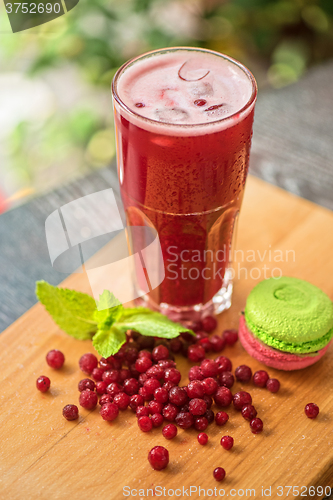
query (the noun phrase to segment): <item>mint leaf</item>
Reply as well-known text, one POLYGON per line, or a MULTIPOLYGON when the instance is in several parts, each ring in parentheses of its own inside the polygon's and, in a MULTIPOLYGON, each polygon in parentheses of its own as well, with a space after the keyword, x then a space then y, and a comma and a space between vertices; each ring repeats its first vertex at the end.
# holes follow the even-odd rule
POLYGON ((113 323, 119 319, 121 315, 124 310, 123 306, 113 294, 107 290, 104 290, 100 297, 97 305, 97 309, 94 314, 94 319, 97 323, 100 330, 103 325, 103 329, 110 328, 113 323))
POLYGON ((96 350, 101 356, 106 358, 118 352, 121 347, 126 341, 126 334, 112 325, 109 329, 102 329, 97 331, 93 338, 93 345, 96 350))
POLYGON ((135 313, 127 317, 124 315, 119 321, 114 324, 115 327, 125 332, 130 329, 137 331, 143 335, 148 336, 153 336, 165 338, 174 338, 184 331, 188 331, 194 335, 192 331, 187 329, 181 325, 170 320, 165 316, 160 313, 151 311, 147 312, 143 312, 135 313))
POLYGON ((36 284, 36 294, 38 299, 44 306, 58 326, 68 334, 80 340, 91 339, 93 334, 97 331, 97 323, 94 319, 94 313, 96 309, 96 304, 94 299, 88 295, 74 290, 58 288, 51 285, 44 281, 38 281, 36 284))
POLYGON ((148 315, 156 313, 152 310, 144 307, 137 307, 135 308, 124 308, 121 317, 121 322, 123 318, 128 318, 134 315, 141 314, 143 313, 148 315))

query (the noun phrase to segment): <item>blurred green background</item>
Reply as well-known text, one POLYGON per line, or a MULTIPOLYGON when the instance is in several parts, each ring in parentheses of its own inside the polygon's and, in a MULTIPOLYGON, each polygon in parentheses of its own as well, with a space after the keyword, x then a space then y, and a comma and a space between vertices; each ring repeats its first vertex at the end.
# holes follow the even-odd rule
POLYGON ((66 15, 39 27, 12 35, 6 15, 0 17, 0 99, 2 111, 0 119, 0 212, 33 196, 109 163, 115 155, 115 147, 110 90, 110 83, 117 68, 128 59, 145 51, 175 45, 201 46, 225 53, 239 60, 251 69, 257 79, 260 89, 267 87, 279 88, 296 82, 310 66, 321 63, 333 57, 333 0, 92 0, 80 0, 79 4, 66 15))

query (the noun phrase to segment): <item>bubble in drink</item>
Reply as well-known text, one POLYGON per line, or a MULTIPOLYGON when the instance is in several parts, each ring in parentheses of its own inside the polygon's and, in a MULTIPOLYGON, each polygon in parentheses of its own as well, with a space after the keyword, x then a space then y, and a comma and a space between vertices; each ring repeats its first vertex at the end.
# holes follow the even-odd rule
POLYGON ((192 95, 196 97, 209 97, 213 96, 214 93, 212 85, 208 82, 199 82, 195 84, 191 84, 190 89, 189 89, 192 95))

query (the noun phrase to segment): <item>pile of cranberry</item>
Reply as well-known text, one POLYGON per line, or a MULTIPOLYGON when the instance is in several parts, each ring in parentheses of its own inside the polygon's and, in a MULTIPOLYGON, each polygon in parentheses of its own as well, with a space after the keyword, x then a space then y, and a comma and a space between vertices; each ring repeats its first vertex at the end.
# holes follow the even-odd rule
MULTIPOLYGON (((221 336, 208 334, 217 326, 215 318, 207 316, 197 328, 195 337, 188 332, 182 333, 180 337, 170 340, 144 336, 134 331, 128 332, 127 341, 115 355, 98 360, 96 356, 90 353, 84 354, 79 361, 80 370, 92 377, 79 381, 78 388, 80 393, 79 404, 87 410, 94 410, 99 402, 102 419, 113 422, 118 416, 119 412, 129 408, 136 413, 138 425, 141 431, 147 432, 168 422, 162 429, 163 438, 172 439, 177 435, 177 426, 182 429, 195 428, 199 433, 197 438, 200 445, 207 445, 208 439, 205 429, 214 422, 219 426, 223 426, 230 418, 223 409, 215 414, 211 408, 213 403, 219 408, 227 408, 232 404, 249 423, 251 432, 258 435, 263 429, 263 423, 252 403, 252 397, 248 392, 240 391, 232 394, 231 389, 236 378, 240 383, 249 383, 252 378, 251 368, 245 365, 237 366, 233 376, 230 358, 220 355, 213 360, 205 358, 208 353, 220 353, 226 345, 233 345, 239 337, 236 330, 225 330, 221 336), (189 384, 180 388, 181 373, 177 370, 174 358, 175 353, 182 354, 191 361, 200 364, 191 367, 189 371, 189 384)), ((169 453, 163 446, 156 446, 149 452, 148 459, 152 467, 156 470, 164 469, 169 463, 169 453)), ((269 377, 266 371, 262 370, 253 373, 253 384, 258 387, 265 387, 271 392, 276 393, 280 387, 279 380, 269 377)), ((46 357, 48 365, 55 369, 61 368, 64 362, 64 356, 59 350, 51 350, 46 357)), ((77 406, 72 404, 64 406, 63 415, 67 420, 76 420, 79 414, 77 406)), ((37 388, 44 393, 50 388, 49 377, 42 376, 37 379, 37 388)), ((235 442, 231 436, 223 436, 220 442, 223 449, 230 450, 235 442)), ((225 470, 219 467, 212 472, 215 479, 221 481, 225 476, 225 470)), ((311 407, 311 416, 315 413, 311 407)))

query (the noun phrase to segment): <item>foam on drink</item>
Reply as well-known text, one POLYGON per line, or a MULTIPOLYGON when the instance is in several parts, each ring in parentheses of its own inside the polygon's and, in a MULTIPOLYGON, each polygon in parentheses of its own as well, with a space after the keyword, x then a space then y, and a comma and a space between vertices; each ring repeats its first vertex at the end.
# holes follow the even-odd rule
POLYGON ((219 121, 225 118, 232 117, 237 120, 237 114, 251 99, 253 88, 250 73, 246 73, 237 63, 214 53, 204 52, 188 49, 173 51, 166 51, 141 59, 136 59, 134 64, 130 64, 120 76, 117 85, 117 91, 120 98, 128 108, 141 116, 164 124, 185 125, 194 125, 207 124, 219 121))

